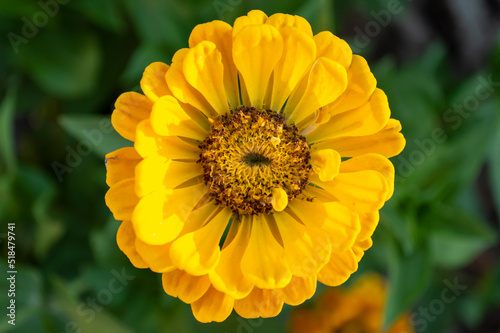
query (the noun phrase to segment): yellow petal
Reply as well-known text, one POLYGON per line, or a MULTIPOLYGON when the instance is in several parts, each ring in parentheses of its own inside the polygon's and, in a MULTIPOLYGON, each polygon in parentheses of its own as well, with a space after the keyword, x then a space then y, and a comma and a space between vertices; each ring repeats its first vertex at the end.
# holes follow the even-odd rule
POLYGON ((172 271, 176 269, 171 260, 169 254, 171 243, 169 243, 162 245, 152 245, 145 243, 136 237, 135 244, 136 250, 143 259, 147 264, 150 269, 154 272, 161 273, 168 272, 172 271))
POLYGON ((174 136, 168 137, 162 137, 154 132, 149 119, 144 120, 137 126, 136 139, 134 146, 137 152, 144 158, 151 156, 162 156, 169 159, 174 159, 191 160, 195 161, 199 159, 200 149, 198 148, 199 142, 192 140, 184 140, 174 136))
MULTIPOLYGON (((168 272, 177 269, 170 258, 170 249, 172 242, 167 243, 163 245, 152 245, 145 243, 138 239, 136 239, 136 247, 138 252, 147 263, 151 270, 155 272, 168 272)), ((192 231, 200 229, 206 220, 207 222, 213 214, 216 208, 214 204, 207 204, 191 212, 191 213, 188 217, 183 229, 179 235, 180 236, 192 231)))
POLYGON ((204 323, 208 323, 213 321, 217 322, 221 322, 225 320, 231 313, 233 308, 234 302, 233 298, 216 290, 212 285, 203 296, 199 299, 191 304, 193 314, 198 321, 204 323))
POLYGON ((281 31, 282 28, 289 27, 293 27, 311 37, 313 36, 313 32, 311 27, 308 21, 302 17, 295 15, 284 14, 280 13, 277 13, 272 15, 267 19, 265 23, 272 25, 276 28, 281 31))
POLYGON ((240 89, 241 105, 248 106, 246 105, 250 105, 250 101, 245 83, 243 77, 241 73, 238 73, 239 83, 240 89))
POLYGON ((323 181, 329 181, 333 179, 339 172, 341 161, 341 157, 339 153, 332 149, 323 149, 321 150, 315 150, 311 152, 311 165, 314 172, 318 174, 319 178, 323 181))
POLYGON ((196 231, 200 229, 204 226, 218 214, 220 210, 220 206, 216 205, 214 201, 210 201, 206 202, 208 196, 205 193, 205 196, 197 205, 191 212, 188 217, 180 236, 196 231))
POLYGON ((240 32, 243 27, 250 25, 255 25, 264 24, 268 18, 268 16, 263 12, 259 10, 252 10, 245 16, 241 16, 236 19, 233 25, 233 38, 240 32))
POLYGON ((366 250, 368 250, 373 244, 372 238, 368 238, 362 241, 357 241, 353 247, 353 252, 357 261, 359 262, 363 256, 366 250))
POLYGON ((235 300, 234 305, 234 309, 241 317, 248 318, 256 318, 260 317, 265 318, 275 317, 280 313, 284 303, 282 301, 274 290, 262 289, 255 287, 252 291, 246 298, 239 300, 235 300))
POLYGON ((266 221, 262 215, 257 215, 248 218, 253 219, 251 233, 248 245, 241 261, 241 268, 244 275, 250 282, 254 283, 257 287, 266 289, 281 288, 285 287, 290 281, 292 274, 284 259, 285 257, 283 248, 274 237, 266 221))
POLYGON ((376 133, 382 129, 388 122, 390 115, 390 111, 387 97, 382 90, 376 89, 369 101, 358 108, 351 110, 332 116, 328 122, 320 126, 311 133, 306 135, 308 142, 312 143, 344 136, 364 136, 376 133))
POLYGON ((330 113, 326 111, 326 107, 322 107, 324 108, 320 108, 317 112, 317 117, 314 123, 314 125, 321 125, 326 123, 331 119, 331 115, 330 113))
POLYGON ((170 251, 170 256, 173 262, 178 268, 183 270, 192 275, 202 275, 206 274, 218 263, 220 255, 219 243, 227 224, 233 213, 230 209, 224 208, 210 221, 206 225, 200 229, 182 236, 173 242, 170 251))
POLYGON ((177 215, 172 215, 166 218, 164 215, 164 206, 169 197, 171 197, 173 191, 162 190, 147 195, 140 200, 132 216, 133 225, 139 239, 151 245, 162 245, 176 238, 184 226, 184 221, 180 219, 177 215))
POLYGON ((281 57, 283 49, 283 40, 278 30, 270 25, 251 25, 243 27, 240 32, 235 35, 233 42, 233 58, 236 66, 243 78, 250 102, 250 105, 258 109, 262 108, 263 103, 272 72, 281 57))
POLYGON ((331 250, 329 236, 316 228, 307 227, 286 213, 277 213, 273 214, 279 230, 280 235, 283 241, 284 253, 287 264, 294 276, 303 277, 307 277, 316 274, 321 267, 325 265, 329 258, 331 250))
POLYGON ((323 141, 313 146, 319 149, 326 148, 331 148, 339 152, 342 157, 352 157, 369 153, 376 153, 387 157, 391 157, 399 154, 404 149, 406 141, 401 132, 401 125, 399 121, 394 119, 389 119, 389 120, 383 129, 376 133, 371 135, 351 137, 347 136, 334 138, 334 139, 323 141))
POLYGON ((126 179, 119 182, 110 187, 105 196, 105 200, 106 204, 112 213, 116 220, 130 220, 133 212, 137 204, 139 199, 136 195, 134 189, 135 185, 135 181, 132 177, 132 179, 126 179))
POLYGON ((141 157, 136 151, 133 147, 126 147, 117 150, 106 155, 105 158, 107 171, 106 176, 106 182, 109 187, 125 179, 134 178, 135 172, 134 174, 135 166, 141 161, 141 157))
POLYGON ((316 274, 311 276, 302 278, 294 276, 288 285, 284 288, 276 290, 276 292, 283 301, 287 304, 295 306, 301 304, 312 297, 316 291, 317 279, 316 274))
POLYGON ((153 102, 157 100, 161 97, 167 95, 171 95, 171 92, 166 82, 165 75, 169 68, 167 64, 160 62, 155 62, 146 67, 141 80, 140 85, 142 90, 147 97, 153 102))
POLYGON ((349 173, 339 173, 331 182, 322 182, 318 179, 312 179, 314 184, 326 190, 339 199, 341 203, 353 209, 357 212, 369 212, 378 210, 384 205, 389 189, 387 182, 384 176, 376 171, 368 170, 349 173))
POLYGON ((338 99, 326 107, 332 115, 340 113, 360 107, 363 104, 367 102, 375 90, 377 82, 370 69, 367 62, 363 57, 356 55, 352 56, 352 63, 347 71, 348 83, 346 90, 338 99))
POLYGON ((353 57, 351 49, 347 42, 339 38, 328 31, 324 31, 319 33, 313 37, 317 47, 317 57, 326 57, 330 59, 339 63, 346 68, 349 68, 353 57))
POLYGON ((192 31, 189 40, 189 46, 192 47, 205 40, 214 43, 221 54, 222 58, 221 59, 224 71, 224 78, 223 78, 225 90, 230 105, 235 108, 240 104, 239 99, 239 92, 237 71, 232 58, 232 32, 233 28, 225 22, 216 20, 211 22, 197 25, 192 31))
POLYGON ((135 187, 136 193, 139 197, 143 197, 148 194, 161 189, 172 189, 191 179, 202 175, 202 169, 200 165, 196 163, 174 161, 158 156, 154 156, 152 157, 147 157, 138 164, 136 168, 136 182, 135 187))
POLYGON ((373 234, 378 224, 379 220, 379 213, 380 212, 376 211, 374 212, 365 213, 361 213, 360 212, 359 217, 361 228, 360 232, 357 238, 357 242, 362 241, 363 241, 370 238, 373 234))
POLYGON ((347 85, 347 74, 345 68, 339 63, 324 57, 317 59, 312 67, 308 77, 303 79, 308 81, 305 90, 299 89, 295 89, 285 107, 285 114, 289 115, 288 122, 293 123, 298 123, 305 119, 320 108, 335 101, 345 90, 347 85))
POLYGON ((162 183, 162 179, 164 181, 167 170, 170 161, 163 157, 157 156, 154 156, 146 158, 139 163, 136 169, 136 177, 135 190, 137 195, 141 198, 155 191, 163 188, 162 183))
POLYGON ((326 285, 331 286, 337 286, 345 282, 349 277, 353 273, 358 269, 358 263, 352 250, 350 249, 343 252, 337 253, 333 252, 331 256, 330 260, 322 269, 318 274, 318 281, 326 285))
POLYGON ((135 134, 138 123, 149 117, 152 105, 151 101, 144 95, 134 92, 127 92, 120 95, 115 103, 115 109, 112 114, 111 119, 112 124, 116 131, 123 137, 131 141, 135 141, 135 134))
POLYGON ((193 276, 179 269, 162 274, 162 284, 165 292, 172 297, 177 297, 187 304, 191 304, 201 298, 207 291, 210 286, 210 281, 207 275, 199 276, 193 276))
POLYGON ((151 117, 151 126, 156 133, 163 136, 179 136, 191 138, 198 140, 204 140, 208 134, 208 132, 199 126, 185 111, 174 97, 170 96, 164 96, 157 101, 153 106, 151 117))
POLYGON ((390 160, 383 156, 378 154, 364 154, 350 159, 341 163, 340 172, 345 173, 349 173, 366 170, 373 170, 378 172, 384 176, 387 182, 388 186, 388 190, 387 195, 385 201, 389 200, 391 198, 394 191, 394 186, 395 170, 393 165, 390 160))
POLYGON ((229 234, 226 239, 225 244, 220 254, 220 259, 218 263, 215 267, 209 274, 210 279, 213 285, 216 289, 229 295, 235 299, 240 299, 245 297, 249 294, 253 287, 253 284, 248 281, 243 274, 240 265, 234 265, 240 262, 247 246, 250 237, 251 225, 248 220, 238 222, 232 221, 233 225, 237 224, 237 230, 234 238, 226 247, 226 243, 230 240, 229 234))
POLYGON ((147 268, 148 266, 147 264, 139 254, 136 249, 135 244, 136 237, 133 228, 131 221, 123 221, 118 229, 116 238, 118 246, 120 249, 128 258, 133 265, 138 268, 147 268))
POLYGON ((272 190, 272 194, 271 203, 275 211, 279 212, 286 208, 288 204, 288 197, 286 192, 281 188, 275 188, 272 190))
POLYGON ((183 72, 186 79, 193 87, 199 91, 216 111, 220 115, 227 113, 229 109, 223 81, 223 67, 221 54, 216 48, 214 43, 207 41, 202 41, 194 47, 189 50, 186 55, 183 62, 183 72))
POLYGON ((214 117, 218 114, 215 111, 201 93, 191 86, 186 79, 183 72, 183 62, 185 57, 189 51, 189 49, 180 49, 175 53, 170 67, 165 76, 168 86, 174 96, 183 103, 192 105, 194 107, 199 110, 208 117, 214 117))
POLYGON ((326 203, 295 200, 289 205, 291 212, 299 218, 306 227, 311 228, 318 228, 322 230, 326 236, 330 236, 327 242, 324 238, 318 237, 316 241, 317 245, 317 251, 329 251, 330 247, 337 252, 343 251, 351 247, 354 243, 360 231, 360 224, 358 215, 345 206, 338 202, 328 202, 326 203))
POLYGON ((305 33, 291 27, 286 27, 280 30, 283 40, 283 55, 277 64, 274 70, 273 77, 272 95, 271 104, 271 110, 279 112, 290 94, 310 68, 316 57, 316 48, 313 40, 305 33))
POLYGON ((150 194, 142 198, 137 205, 133 213, 132 220, 138 238, 147 243, 153 245, 160 245, 171 241, 177 237, 182 229, 187 218, 191 212, 206 192, 206 188, 204 184, 199 184, 194 186, 173 190, 161 190, 150 194))

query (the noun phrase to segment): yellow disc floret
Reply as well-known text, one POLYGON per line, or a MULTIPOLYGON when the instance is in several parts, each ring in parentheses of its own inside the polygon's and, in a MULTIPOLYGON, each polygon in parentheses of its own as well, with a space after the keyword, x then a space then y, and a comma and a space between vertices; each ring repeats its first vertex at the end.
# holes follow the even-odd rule
POLYGON ((278 206, 273 198, 273 192, 286 193, 287 198, 280 198, 289 202, 299 195, 308 183, 309 174, 311 169, 309 147, 304 137, 299 134, 295 126, 286 124, 285 119, 282 115, 270 110, 258 110, 254 108, 242 107, 212 122, 211 132, 200 147, 201 151, 199 162, 202 166, 204 171, 204 180, 217 204, 227 206, 237 214, 246 214, 273 213, 278 206))

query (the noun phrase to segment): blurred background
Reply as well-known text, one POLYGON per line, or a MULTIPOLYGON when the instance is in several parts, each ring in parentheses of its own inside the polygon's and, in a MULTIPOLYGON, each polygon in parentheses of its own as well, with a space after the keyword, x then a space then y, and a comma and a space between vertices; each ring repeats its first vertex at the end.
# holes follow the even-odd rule
POLYGON ((225 323, 197 324, 188 305, 163 293, 160 274, 134 268, 116 246, 115 236, 119 223, 114 221, 103 200, 106 192, 104 154, 130 143, 120 138, 109 125, 115 99, 124 91, 139 90, 139 81, 146 66, 155 60, 169 63, 176 49, 187 47, 189 33, 195 25, 218 19, 232 24, 235 18, 257 8, 270 15, 277 12, 303 15, 312 25, 315 33, 328 29, 348 41, 355 53, 366 57, 378 81, 389 97, 393 117, 401 120, 407 145, 402 154, 392 159, 397 171, 395 195, 381 211, 381 220, 373 238, 375 243, 362 260, 359 269, 346 284, 347 288, 367 272, 377 272, 385 276, 388 286, 380 319, 386 329, 403 313, 408 314, 416 332, 500 332, 500 255, 499 236, 500 188, 500 0, 355 0, 351 1, 245 0, 104 0, 0 0, 0 193, 1 295, 0 332, 142 332, 288 332, 299 309, 317 309, 316 302, 326 288, 319 286, 315 297, 297 310, 286 306, 277 318, 245 320, 233 313, 225 323), (15 233, 16 271, 16 326, 8 324, 7 236, 12 229, 15 233))

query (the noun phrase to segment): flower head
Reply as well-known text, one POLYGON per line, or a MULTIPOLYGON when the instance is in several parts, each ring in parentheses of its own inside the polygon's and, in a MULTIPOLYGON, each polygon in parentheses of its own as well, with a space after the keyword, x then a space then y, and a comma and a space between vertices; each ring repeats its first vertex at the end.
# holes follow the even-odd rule
POLYGON ((387 158, 399 154, 405 143, 398 120, 391 119, 387 98, 377 85, 365 60, 353 54, 346 42, 326 31, 314 35, 308 22, 301 17, 282 14, 267 17, 262 11, 252 11, 236 20, 233 26, 218 20, 196 26, 189 37, 189 47, 176 52, 170 65, 157 62, 147 67, 141 81, 142 94, 128 91, 118 98, 112 117, 113 126, 124 137, 134 142, 134 146, 120 149, 107 155, 107 182, 110 187, 105 200, 116 219, 123 221, 117 235, 118 245, 136 267, 147 268, 163 274, 163 287, 167 293, 190 304, 196 318, 201 322, 223 321, 233 310, 247 318, 277 316, 284 303, 298 305, 314 295, 317 281, 333 286, 343 283, 355 271, 364 251, 372 245, 371 236, 378 222, 378 211, 393 193, 394 167, 387 158))
MULTIPOLYGON (((294 310, 291 319, 290 325, 292 333, 328 333, 335 332, 358 333, 377 333, 381 331, 386 292, 386 288, 385 281, 378 275, 371 273, 363 276, 347 289, 342 289, 338 288, 326 290, 310 308, 298 308, 294 310)), ((394 322, 386 333, 413 333, 414 329, 410 323, 408 314, 404 314, 394 322)))

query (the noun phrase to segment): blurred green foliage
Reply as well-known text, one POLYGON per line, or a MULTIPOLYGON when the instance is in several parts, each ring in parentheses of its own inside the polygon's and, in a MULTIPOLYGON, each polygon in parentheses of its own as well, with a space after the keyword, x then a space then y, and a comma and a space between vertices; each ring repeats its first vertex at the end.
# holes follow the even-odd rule
MULTIPOLYGON (((271 13, 282 12, 302 15, 310 21, 315 32, 330 30, 334 32, 343 22, 344 14, 353 8, 369 17, 369 11, 385 5, 384 1, 331 2, 326 0, 294 1, 235 0, 185 1, 164 0, 52 1, 4 0, 0 4, 0 79, 0 229, 2 248, 1 271, 7 271, 6 248, 7 223, 16 223, 17 313, 15 328, 4 319, 0 320, 0 332, 140 332, 281 332, 286 330, 291 307, 286 307, 277 318, 245 321, 234 314, 224 323, 204 325, 195 321, 187 305, 164 294, 159 275, 134 268, 116 246, 115 237, 118 226, 104 204, 105 184, 104 154, 130 143, 108 129, 114 101, 121 92, 140 89, 138 83, 145 67, 154 60, 169 63, 175 50, 186 47, 190 31, 197 24, 219 19, 231 22, 255 7, 271 13), (119 293, 109 292, 108 282, 123 271, 131 278, 119 293), (110 294, 109 304, 92 307, 92 299, 110 294), (81 144, 88 139, 92 144, 86 147, 81 144)), ((439 299, 448 282, 457 279, 468 288, 439 315, 439 320, 426 320, 425 332, 443 332, 459 326, 472 331, 487 320, 492 309, 500 310, 500 267, 497 218, 500 212, 500 148, 499 85, 485 84, 493 73, 500 73, 500 41, 492 52, 488 63, 479 71, 465 77, 456 77, 449 64, 449 55, 442 42, 436 41, 415 59, 399 64, 390 55, 371 63, 380 87, 388 94, 393 116, 401 121, 408 146, 400 156, 393 158, 397 173, 395 194, 381 212, 381 222, 374 236, 374 246, 367 253, 353 279, 369 269, 387 273, 390 284, 385 320, 386 326, 401 313, 410 311, 418 319, 420 309, 439 299), (462 105, 475 99, 479 102, 469 112, 454 111, 454 105, 462 105), (488 94, 487 98, 478 98, 477 87, 488 94)), ((4 291, 8 289, 8 281, 1 279, 2 306, 6 306, 4 291)), ((369 58, 372 50, 368 47, 361 52, 369 58)))

